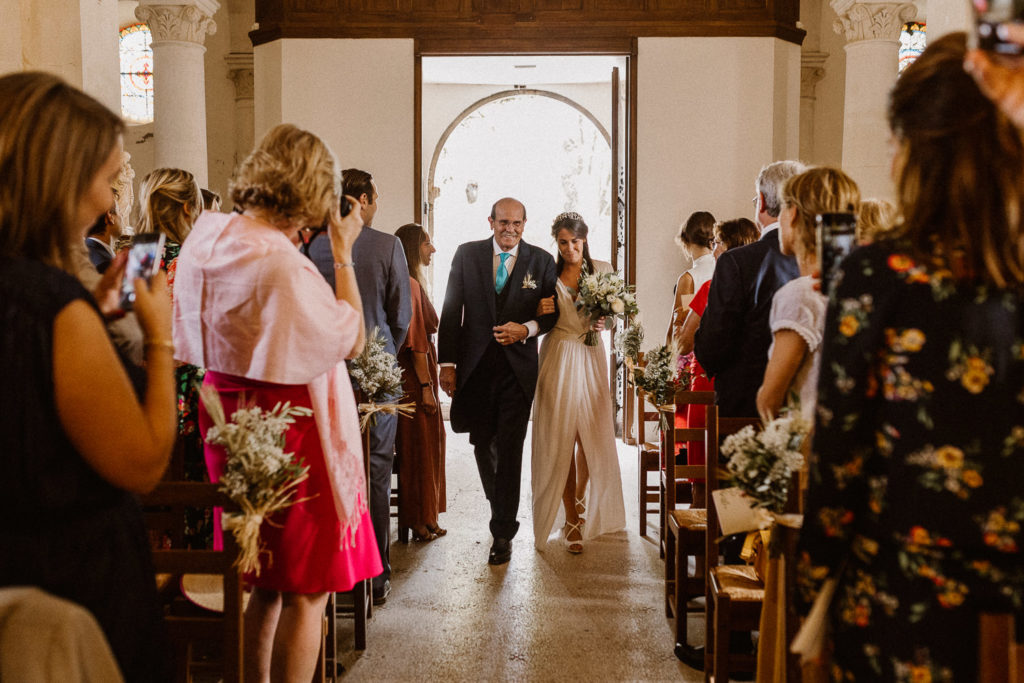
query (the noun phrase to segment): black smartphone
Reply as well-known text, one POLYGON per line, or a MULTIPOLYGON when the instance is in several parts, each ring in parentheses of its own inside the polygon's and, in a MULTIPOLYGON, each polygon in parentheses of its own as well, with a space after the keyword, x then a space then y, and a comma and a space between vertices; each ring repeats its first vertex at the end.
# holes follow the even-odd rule
POLYGON ((355 200, 346 195, 343 195, 340 200, 339 205, 339 213, 342 218, 346 217, 351 211, 355 200))
POLYGON ((121 308, 126 311, 132 310, 135 299, 135 279, 142 278, 149 282, 159 269, 162 257, 165 238, 163 234, 145 233, 134 236, 129 254, 121 290, 121 308))
POLYGON ((1024 20, 1024 0, 972 0, 976 24, 975 33, 971 38, 972 47, 976 47, 999 54, 1016 55, 1024 54, 1024 47, 1011 43, 1002 41, 997 34, 996 28, 1001 23, 1018 22, 1024 20))
POLYGON ((853 249, 856 245, 856 215, 852 213, 825 213, 816 215, 818 259, 821 273, 821 292, 831 297, 838 272, 839 265, 853 249))

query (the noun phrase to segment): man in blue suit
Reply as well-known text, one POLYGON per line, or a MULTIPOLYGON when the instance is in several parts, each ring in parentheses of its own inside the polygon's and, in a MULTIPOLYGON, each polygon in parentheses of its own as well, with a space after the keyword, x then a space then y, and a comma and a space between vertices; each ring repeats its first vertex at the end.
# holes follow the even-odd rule
POLYGON ((440 322, 438 338, 441 386, 452 398, 451 425, 454 432, 469 432, 483 487, 491 508, 490 530, 494 540, 487 561, 496 566, 510 561, 511 542, 519 527, 516 517, 519 506, 522 452, 536 386, 538 367, 537 336, 553 328, 558 313, 536 316, 539 300, 555 294, 556 272, 553 257, 544 250, 521 241, 526 219, 525 206, 516 199, 504 198, 495 203, 488 220, 493 234, 489 239, 461 244, 454 256, 440 322))
MULTIPOLYGON (((392 235, 371 228, 378 205, 379 195, 371 174, 358 169, 347 169, 342 172, 342 193, 358 200, 364 226, 352 249, 355 273, 361 297, 367 334, 377 327, 384 338, 387 352, 395 354, 405 340, 411 320, 411 302, 409 272, 400 239, 392 235)), ((373 580, 373 604, 384 604, 390 591, 390 502, 395 440, 398 416, 378 414, 370 433, 370 513, 384 572, 373 580)), ((335 266, 327 235, 320 233, 309 243, 308 254, 333 288, 335 266)))

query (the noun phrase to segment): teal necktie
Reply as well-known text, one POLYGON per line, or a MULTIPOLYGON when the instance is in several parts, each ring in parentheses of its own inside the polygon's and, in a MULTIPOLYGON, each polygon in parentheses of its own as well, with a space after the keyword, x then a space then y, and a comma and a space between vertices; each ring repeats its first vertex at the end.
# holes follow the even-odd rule
POLYGON ((499 253, 500 263, 497 270, 495 284, 495 291, 499 294, 501 293, 508 279, 509 275, 506 266, 507 260, 511 257, 511 253, 499 253))

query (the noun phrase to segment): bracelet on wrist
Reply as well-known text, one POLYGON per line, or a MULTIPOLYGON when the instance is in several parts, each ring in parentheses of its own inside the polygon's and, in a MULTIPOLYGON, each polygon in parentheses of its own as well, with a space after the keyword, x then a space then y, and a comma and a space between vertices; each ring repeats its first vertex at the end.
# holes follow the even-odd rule
POLYGON ((144 349, 157 348, 163 348, 173 353, 175 349, 173 342, 169 340, 146 340, 143 344, 144 349))
POLYGON ((339 270, 348 267, 354 268, 354 262, 335 262, 333 265, 335 270, 339 270))

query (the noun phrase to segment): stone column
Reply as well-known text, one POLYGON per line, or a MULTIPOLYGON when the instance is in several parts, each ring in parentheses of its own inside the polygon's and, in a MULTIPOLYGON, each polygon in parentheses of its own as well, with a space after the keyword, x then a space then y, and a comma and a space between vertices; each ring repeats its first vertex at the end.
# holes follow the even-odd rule
POLYGON ((815 113, 815 87, 825 74, 824 64, 828 56, 826 52, 815 51, 801 52, 800 128, 800 159, 806 162, 811 162, 815 157, 814 135, 815 113))
POLYGON ((893 193, 890 175, 889 133, 886 118, 888 95, 897 78, 899 37, 902 24, 917 17, 914 3, 883 0, 831 0, 830 4, 838 16, 833 26, 835 31, 846 38, 846 65, 843 148, 843 168, 858 182, 863 197, 891 198, 893 193))
POLYGON ((148 24, 153 36, 154 70, 154 119, 155 163, 157 167, 178 167, 192 172, 201 186, 206 186, 208 179, 204 58, 205 48, 203 44, 207 34, 213 34, 217 28, 212 17, 219 7, 217 0, 141 0, 135 14, 138 19, 148 24))
POLYGON ((228 75, 235 85, 235 150, 234 161, 236 166, 247 156, 254 146, 254 132, 255 128, 254 109, 254 56, 252 52, 232 52, 227 55, 228 75))

